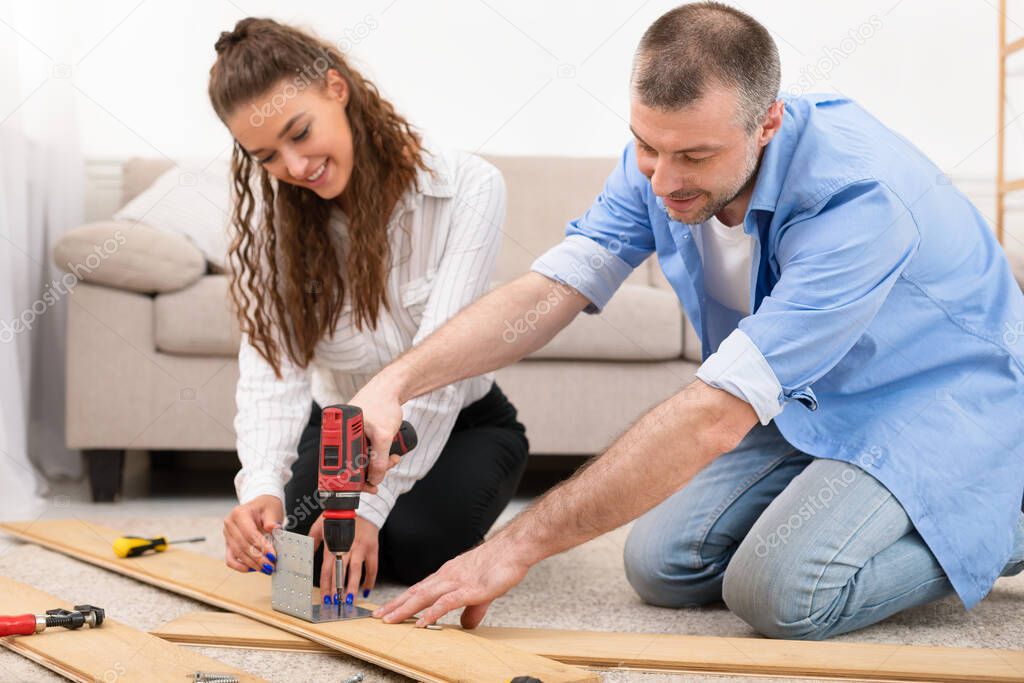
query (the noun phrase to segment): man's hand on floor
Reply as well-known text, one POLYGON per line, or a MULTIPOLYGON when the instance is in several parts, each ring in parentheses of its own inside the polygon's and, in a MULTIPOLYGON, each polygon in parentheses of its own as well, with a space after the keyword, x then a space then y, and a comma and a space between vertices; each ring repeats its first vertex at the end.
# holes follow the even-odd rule
POLYGON ((386 623, 399 623, 424 609, 416 624, 418 628, 434 623, 450 611, 465 607, 461 617, 462 626, 468 629, 475 628, 482 621, 491 602, 522 581, 530 566, 503 538, 495 538, 447 562, 435 573, 411 587, 403 594, 375 611, 374 616, 380 618, 386 623))

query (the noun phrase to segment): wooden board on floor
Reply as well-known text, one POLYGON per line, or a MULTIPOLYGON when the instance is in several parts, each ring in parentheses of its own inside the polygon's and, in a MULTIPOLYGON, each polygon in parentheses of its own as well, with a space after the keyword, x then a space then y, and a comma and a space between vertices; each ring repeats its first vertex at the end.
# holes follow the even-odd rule
MULTIPOLYGON (((885 644, 788 641, 753 638, 734 638, 632 633, 589 632, 485 627, 472 631, 475 635, 564 662, 579 665, 680 673, 687 672, 776 675, 856 680, 935 681, 1024 681, 1024 652, 1008 650, 893 645, 885 644)), ((230 612, 194 612, 183 615, 151 632, 178 643, 307 651, 320 645, 230 612)))
MULTIPOLYGON (((237 677, 239 681, 256 682, 265 680, 211 658, 126 625, 108 617, 98 629, 84 627, 74 630, 56 627, 34 635, 0 638, 1 645, 73 681, 115 681, 126 683, 130 681, 160 681, 170 683, 182 683, 197 671, 225 673, 237 677)), ((43 614, 46 610, 59 608, 72 609, 72 604, 22 583, 0 576, 0 614, 8 615, 29 614, 43 614)))
POLYGON ((834 679, 943 682, 980 681, 1003 683, 1024 681, 1024 652, 1004 649, 954 648, 889 644, 803 641, 632 633, 606 633, 483 627, 473 632, 495 643, 502 643, 570 663, 604 666, 621 666, 651 670, 680 670, 719 673, 783 675, 791 677, 828 677, 834 679))
POLYGON ((333 649, 411 677, 428 681, 468 680, 505 682, 516 676, 529 675, 550 683, 599 680, 596 674, 455 629, 431 630, 414 628, 411 623, 389 625, 373 618, 315 624, 272 610, 270 602, 271 578, 259 573, 239 573, 227 568, 223 562, 173 545, 165 552, 134 558, 117 558, 112 551, 112 541, 124 532, 74 519, 0 524, 0 530, 77 559, 229 611, 235 612, 325 645, 333 649))
POLYGON ((231 612, 196 611, 184 614, 150 631, 152 635, 172 642, 190 645, 327 653, 333 652, 330 648, 302 637, 231 612))

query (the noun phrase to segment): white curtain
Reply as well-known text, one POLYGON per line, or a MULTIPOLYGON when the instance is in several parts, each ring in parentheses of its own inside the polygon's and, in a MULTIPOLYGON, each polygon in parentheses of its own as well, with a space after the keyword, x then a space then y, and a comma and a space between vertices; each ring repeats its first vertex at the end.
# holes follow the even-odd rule
POLYGON ((62 272, 51 263, 51 248, 60 235, 82 223, 84 174, 75 109, 71 22, 52 16, 44 4, 0 1, 0 12, 7 34, 0 42, 0 153, 0 519, 31 519, 45 510, 46 479, 64 476, 79 477, 82 467, 79 455, 64 447, 64 396, 66 289, 59 284, 62 272))

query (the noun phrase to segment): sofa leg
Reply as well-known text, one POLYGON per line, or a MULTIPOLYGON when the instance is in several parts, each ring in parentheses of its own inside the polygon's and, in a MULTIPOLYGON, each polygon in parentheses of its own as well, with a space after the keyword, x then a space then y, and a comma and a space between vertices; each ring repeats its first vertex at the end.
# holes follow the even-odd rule
POLYGON ((121 490, 125 450, 121 449, 91 449, 82 451, 87 461, 90 486, 93 502, 113 502, 121 490))

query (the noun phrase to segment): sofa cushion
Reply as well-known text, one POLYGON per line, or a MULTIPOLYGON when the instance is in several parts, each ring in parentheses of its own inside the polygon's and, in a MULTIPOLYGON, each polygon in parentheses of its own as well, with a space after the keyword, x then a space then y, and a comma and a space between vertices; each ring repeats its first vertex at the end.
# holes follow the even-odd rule
POLYGON ((140 157, 134 157, 125 161, 122 166, 122 189, 121 206, 125 205, 154 183, 156 179, 176 164, 172 161, 164 158, 140 157))
MULTIPOLYGON (((230 197, 229 168, 225 162, 217 161, 211 164, 204 164, 183 162, 167 169, 147 187, 136 195, 113 216, 118 220, 144 220, 149 224, 167 231, 181 235, 190 240, 220 273, 225 270, 228 248, 228 225, 232 209, 230 197)), ((126 172, 126 194, 136 191, 134 179, 129 192, 126 172)), ((140 171, 135 175, 146 175, 140 171)))
POLYGON ((54 246, 52 255, 56 265, 81 280, 142 293, 168 292, 180 289, 200 279, 206 270, 205 260, 201 252, 187 240, 180 236, 160 230, 144 223, 101 221, 81 226, 62 235, 54 246))
POLYGON ((157 296, 155 300, 155 344, 157 349, 163 352, 191 355, 216 356, 237 356, 241 336, 239 327, 232 311, 228 290, 229 286, 229 276, 216 274, 204 277, 187 288, 180 291, 157 296))
MULTIPOLYGON (((531 359, 566 359, 628 361, 655 361, 680 358, 682 354, 683 315, 673 294, 650 287, 625 284, 600 315, 581 314, 572 324, 545 347, 531 355, 531 359)), ((235 356, 241 339, 237 323, 230 309, 227 275, 208 275, 184 290, 155 297, 155 337, 157 349, 163 352, 192 355, 235 356)), ((504 333, 510 336, 526 332, 538 319, 530 314, 521 321, 508 323, 504 333)), ((540 307, 535 314, 540 317, 547 311, 540 307)))
MULTIPOLYGON (((486 155, 485 159, 502 173, 508 191, 508 204, 503 243, 496 266, 495 279, 510 280, 528 271, 532 262, 564 238, 567 223, 581 216, 593 203, 601 191, 608 176, 620 161, 610 158, 571 158, 486 155)), ((655 258, 649 258, 631 273, 627 281, 632 284, 650 284, 650 270, 658 268, 655 258)))

